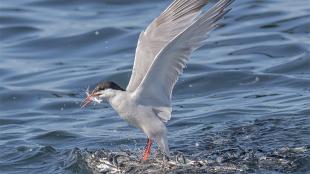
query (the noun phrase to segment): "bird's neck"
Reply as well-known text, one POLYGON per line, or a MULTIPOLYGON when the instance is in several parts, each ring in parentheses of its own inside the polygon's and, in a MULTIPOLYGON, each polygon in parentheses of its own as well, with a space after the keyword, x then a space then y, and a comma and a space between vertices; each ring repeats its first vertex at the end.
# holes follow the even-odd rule
POLYGON ((128 100, 128 93, 125 92, 127 91, 117 90, 111 90, 109 93, 109 98, 108 96, 107 100, 114 110, 116 110, 119 114, 119 115, 123 116, 122 111, 124 111, 124 107, 123 109, 124 103, 126 103, 128 100))
POLYGON ((125 91, 112 89, 107 90, 105 92, 105 96, 106 100, 110 102, 111 104, 112 100, 113 100, 120 97, 121 95, 125 93, 125 91))

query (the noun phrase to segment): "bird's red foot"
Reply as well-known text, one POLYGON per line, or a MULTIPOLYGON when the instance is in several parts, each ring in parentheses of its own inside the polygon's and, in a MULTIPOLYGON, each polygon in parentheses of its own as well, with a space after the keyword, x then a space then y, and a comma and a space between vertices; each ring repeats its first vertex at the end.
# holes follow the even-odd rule
POLYGON ((151 139, 148 138, 147 141, 147 145, 146 143, 145 149, 143 155, 143 159, 145 162, 148 158, 150 154, 151 150, 152 143, 153 143, 151 139))

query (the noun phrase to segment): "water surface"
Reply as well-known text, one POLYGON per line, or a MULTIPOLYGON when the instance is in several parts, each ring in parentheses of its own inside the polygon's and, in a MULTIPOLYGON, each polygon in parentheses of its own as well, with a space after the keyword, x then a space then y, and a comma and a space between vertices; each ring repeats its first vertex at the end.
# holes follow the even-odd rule
POLYGON ((92 86, 102 80, 113 80, 125 88, 130 77, 138 34, 171 2, 164 0, 151 1, 135 0, 96 0, 92 1, 72 0, 2 0, 0 4, 0 167, 0 173, 10 174, 25 173, 116 173, 121 172, 134 173, 151 172, 190 173, 206 172, 223 173, 310 173, 310 20, 310 0, 291 1, 287 0, 237 0, 233 5, 233 10, 228 14, 217 29, 211 33, 207 44, 193 55, 185 71, 176 86, 173 99, 173 116, 168 124, 169 140, 172 156, 169 162, 165 164, 155 156, 156 147, 149 162, 139 162, 146 139, 145 135, 121 120, 107 104, 96 105, 85 110, 80 109, 80 103, 88 86, 92 86))

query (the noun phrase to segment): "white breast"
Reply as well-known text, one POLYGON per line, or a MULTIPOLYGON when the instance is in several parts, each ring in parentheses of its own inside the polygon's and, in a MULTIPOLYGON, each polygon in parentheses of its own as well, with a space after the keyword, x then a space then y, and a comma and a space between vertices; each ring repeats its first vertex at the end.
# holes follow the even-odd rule
POLYGON ((138 120, 139 114, 138 107, 136 103, 132 100, 129 93, 123 92, 119 92, 118 94, 111 98, 110 98, 109 102, 111 105, 117 112, 121 117, 132 125, 139 128, 138 120))
POLYGON ((111 97, 109 101, 111 105, 117 112, 121 117, 122 118, 132 125, 138 128, 142 129, 143 132, 149 136, 147 137, 154 137, 158 135, 164 133, 161 131, 165 131, 165 126, 158 116, 157 117, 151 107, 144 106, 139 104, 133 100, 130 94, 130 93, 125 92, 121 92, 113 97, 111 97))

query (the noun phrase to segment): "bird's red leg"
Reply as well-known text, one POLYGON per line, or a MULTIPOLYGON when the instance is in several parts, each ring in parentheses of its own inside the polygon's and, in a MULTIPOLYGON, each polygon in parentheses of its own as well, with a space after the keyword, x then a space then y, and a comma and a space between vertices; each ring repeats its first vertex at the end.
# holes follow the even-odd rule
POLYGON ((148 159, 149 156, 151 151, 152 141, 152 140, 148 138, 147 140, 147 144, 146 144, 143 156, 143 159, 144 161, 148 159))

